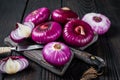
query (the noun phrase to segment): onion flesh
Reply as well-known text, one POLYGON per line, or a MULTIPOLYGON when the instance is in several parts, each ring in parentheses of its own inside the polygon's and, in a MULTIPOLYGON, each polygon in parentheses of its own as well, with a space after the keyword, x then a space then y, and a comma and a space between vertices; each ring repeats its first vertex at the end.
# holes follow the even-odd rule
POLYGON ((71 52, 68 46, 61 42, 51 42, 47 44, 46 44, 42 51, 42 54, 45 60, 50 64, 54 66, 58 66, 59 67, 64 65, 70 60, 71 56, 71 52))
POLYGON ((23 24, 17 23, 16 27, 18 27, 10 33, 10 36, 11 40, 17 43, 19 43, 23 41, 25 39, 31 36, 32 29, 34 28, 34 24, 31 22, 26 22, 23 24))
POLYGON ((22 56, 10 56, 1 60, 0 61, 0 70, 2 73, 13 74, 14 74, 18 72, 23 70, 24 69, 28 67, 29 63, 27 60, 28 59, 26 59, 22 56))
POLYGON ((109 19, 109 18, 102 14, 98 13, 88 13, 83 16, 82 20, 86 22, 92 27, 93 31, 100 35, 104 34, 109 30, 111 23, 109 19))

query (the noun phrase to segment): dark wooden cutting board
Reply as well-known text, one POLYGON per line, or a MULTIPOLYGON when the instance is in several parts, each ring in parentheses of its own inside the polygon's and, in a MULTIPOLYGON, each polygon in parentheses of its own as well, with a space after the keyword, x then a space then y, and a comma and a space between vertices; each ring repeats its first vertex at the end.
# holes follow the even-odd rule
MULTIPOLYGON (((68 63, 61 67, 56 67, 52 65, 51 65, 45 61, 42 55, 42 52, 41 54, 42 49, 37 49, 39 50, 33 50, 29 51, 19 52, 18 53, 23 55, 33 61, 37 63, 41 66, 54 73, 61 76, 62 75, 64 74, 71 62, 74 56, 73 52, 72 55, 68 63)), ((30 42, 30 40, 26 40, 23 42, 19 44, 16 43, 11 40, 10 37, 6 37, 4 41, 6 45, 7 44, 9 46, 25 45, 28 44, 26 45, 30 45, 34 44, 34 42, 30 42)))
MULTIPOLYGON (((51 65, 45 61, 41 53, 42 49, 38 49, 40 50, 34 50, 21 52, 17 52, 23 55, 33 61, 37 63, 41 66, 54 73, 58 75, 63 75, 69 66, 74 56, 74 54, 73 52, 71 58, 68 63, 61 67, 59 67, 59 68, 52 65, 51 65)), ((12 41, 9 36, 4 39, 4 43, 8 45, 9 46, 25 45, 28 45, 37 44, 35 43, 30 39, 25 40, 24 42, 20 43, 19 44, 12 41)), ((94 39, 91 41, 92 42, 84 47, 81 47, 78 49, 83 50, 94 43, 95 42, 97 41, 98 37, 97 33, 96 35, 95 33, 94 39)), ((78 53, 75 53, 76 56, 78 53)))

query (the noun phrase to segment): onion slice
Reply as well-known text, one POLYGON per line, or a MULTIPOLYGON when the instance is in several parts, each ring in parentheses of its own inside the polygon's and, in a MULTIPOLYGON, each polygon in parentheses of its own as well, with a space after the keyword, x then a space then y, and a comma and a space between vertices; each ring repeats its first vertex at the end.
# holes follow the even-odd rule
POLYGON ((109 19, 109 18, 102 14, 98 13, 88 13, 83 16, 82 20, 86 22, 92 27, 93 31, 100 35, 104 34, 109 30, 111 23, 109 19))
POLYGON ((66 43, 69 45, 76 47, 83 47, 90 43, 93 39, 94 35, 93 31, 90 26, 90 25, 83 21, 79 20, 72 20, 68 22, 65 26, 63 30, 63 37, 66 43))
POLYGON ((24 69, 28 67, 29 63, 27 60, 28 59, 26 59, 22 56, 10 56, 1 60, 0 61, 0 70, 2 73, 13 74, 14 74, 18 72, 23 70, 24 69))
POLYGON ((59 66, 57 67, 63 66, 70 60, 71 56, 71 52, 68 46, 61 42, 51 42, 47 44, 46 44, 42 51, 42 54, 45 60, 50 64, 54 66, 59 66))
POLYGON ((23 24, 17 23, 16 25, 16 29, 11 32, 10 36, 11 40, 17 43, 19 43, 23 41, 25 39, 31 36, 32 29, 34 28, 34 24, 31 22, 26 22, 23 24))

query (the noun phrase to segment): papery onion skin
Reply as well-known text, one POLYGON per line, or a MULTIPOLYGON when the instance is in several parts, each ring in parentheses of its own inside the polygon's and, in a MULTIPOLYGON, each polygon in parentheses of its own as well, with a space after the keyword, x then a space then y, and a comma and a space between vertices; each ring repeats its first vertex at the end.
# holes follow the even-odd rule
POLYGON ((51 22, 47 22, 39 25, 34 28, 32 32, 32 40, 36 42, 37 43, 41 44, 45 44, 56 40, 60 37, 62 32, 62 28, 60 24, 56 22, 50 21, 51 22))
POLYGON ((102 14, 98 13, 88 13, 83 16, 82 20, 86 22, 92 27, 93 31, 100 35, 104 34, 109 30, 111 23, 109 19, 109 18, 102 14))
MULTIPOLYGON (((24 24, 20 24, 20 23, 18 23, 16 24, 16 29, 12 31, 11 31, 11 33, 10 33, 10 38, 13 42, 15 42, 15 43, 19 43, 25 40, 23 40, 27 38, 30 37, 33 28, 34 28, 34 24, 32 22, 25 22, 24 24), (22 33, 22 30, 24 30, 25 28, 29 29, 29 34, 27 34, 28 36, 23 36, 23 35, 26 35, 22 33), (21 30, 20 28, 20 25, 25 26, 23 27, 24 29, 21 30), (24 27, 26 27, 24 28, 24 27), (18 24, 19 24, 19 25, 18 24)), ((25 30, 26 33, 26 30, 25 30)))
POLYGON ((51 42, 47 44, 46 44, 43 49, 42 52, 42 54, 45 60, 50 64, 54 66, 60 67, 65 65, 70 59, 72 54, 68 46, 61 42, 51 42))
POLYGON ((78 15, 67 7, 62 7, 64 8, 57 9, 52 12, 51 16, 52 20, 53 20, 62 24, 64 24, 73 19, 78 19, 79 18, 78 15))
POLYGON ((32 22, 36 25, 37 25, 44 22, 48 20, 50 15, 50 10, 49 9, 45 7, 42 7, 40 8, 36 10, 35 10, 26 16, 24 21, 27 22, 31 21, 32 22))
POLYGON ((20 71, 22 71, 24 69, 28 67, 29 63, 28 60, 22 56, 10 56, 1 60, 0 60, 0 71, 1 71, 1 73, 14 74, 20 71), (6 66, 7 64, 11 66, 9 67, 10 69, 9 70, 11 69, 10 67, 12 67, 13 68, 14 67, 14 70, 16 70, 17 67, 14 66, 19 66, 18 70, 16 72, 13 71, 13 72, 6 71, 8 70, 6 66), (11 59, 13 61, 13 64, 9 64, 9 63, 7 63, 9 59, 10 60, 11 59), (15 64, 17 62, 18 64, 15 64), (18 65, 19 64, 19 65, 18 65))
POLYGON ((94 34, 90 26, 90 25, 83 21, 79 20, 72 20, 68 22, 65 26, 63 30, 63 37, 66 43, 69 45, 76 47, 83 47, 90 43, 93 39, 94 35, 94 34), (77 33, 80 31, 78 29, 78 32, 75 30, 80 27, 79 26, 82 26, 83 30, 84 28, 84 32, 85 34, 82 33, 81 35, 81 33, 77 33))

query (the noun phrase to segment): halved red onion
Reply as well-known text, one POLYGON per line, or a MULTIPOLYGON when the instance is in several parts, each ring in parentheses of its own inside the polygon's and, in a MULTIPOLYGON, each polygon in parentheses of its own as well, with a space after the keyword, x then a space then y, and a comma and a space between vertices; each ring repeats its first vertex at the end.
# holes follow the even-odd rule
POLYGON ((24 21, 26 22, 30 22, 28 21, 35 23, 33 24, 37 25, 41 23, 44 22, 49 19, 50 14, 50 10, 48 8, 44 7, 43 7, 41 8, 40 8, 30 13, 30 14, 26 16, 24 21))
POLYGON ((1 60, 0 61, 0 70, 2 73, 13 74, 17 73, 17 72, 21 71, 26 68, 28 67, 29 63, 27 59, 22 56, 10 56, 1 60))
POLYGON ((85 16, 81 19, 86 22, 92 27, 93 31, 101 35, 104 34, 109 30, 111 23, 109 19, 109 18, 102 14, 98 13, 86 13, 88 14, 84 15, 85 16))
POLYGON ((11 40, 17 43, 20 43, 21 42, 26 38, 30 37, 33 27, 34 29, 34 24, 31 22, 26 22, 23 24, 17 23, 16 28, 16 29, 11 32, 10 35, 11 40))
POLYGON ((42 51, 42 54, 45 60, 50 64, 54 66, 59 66, 59 67, 64 65, 70 60, 71 56, 71 52, 68 46, 61 42, 51 42, 46 45, 44 47, 42 51))
POLYGON ((67 7, 62 7, 64 8, 57 9, 53 11, 51 16, 52 20, 56 21, 60 23, 64 24, 73 19, 78 19, 79 18, 78 15, 67 7))
POLYGON ((56 22, 45 22, 47 23, 40 24, 33 29, 32 33, 32 37, 33 41, 35 41, 37 43, 41 44, 45 44, 49 42, 51 42, 57 40, 60 36, 62 32, 62 28, 60 24, 56 22))
POLYGON ((63 32, 63 37, 66 43, 75 47, 81 47, 85 46, 91 42, 94 36, 94 34, 90 26, 90 25, 83 21, 79 20, 72 20, 68 22, 65 26, 63 32))

